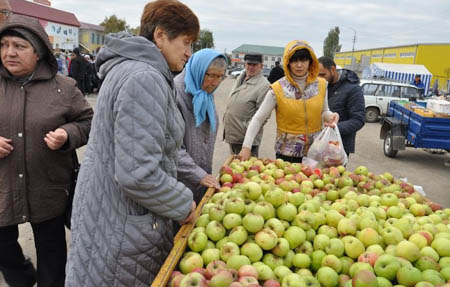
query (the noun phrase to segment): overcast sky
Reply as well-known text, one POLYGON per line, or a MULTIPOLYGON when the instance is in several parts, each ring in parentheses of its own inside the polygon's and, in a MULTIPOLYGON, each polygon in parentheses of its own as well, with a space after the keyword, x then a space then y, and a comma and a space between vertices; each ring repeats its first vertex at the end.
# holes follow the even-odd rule
MULTIPOLYGON (((308 40, 319 57, 323 54, 323 42, 331 28, 339 25, 341 32, 340 37, 341 51, 351 51, 355 32, 356 36, 355 50, 369 48, 420 43, 450 42, 450 0, 382 0, 376 1, 350 0, 223 0, 186 0, 182 2, 188 5, 199 18, 202 29, 207 29, 213 32, 216 49, 222 53, 225 49, 229 53, 242 44, 252 44, 284 47, 290 40, 297 39, 308 40)), ((139 0, 52 0, 52 7, 74 13, 80 22, 99 24, 108 16, 115 14, 133 27, 139 26, 140 17, 144 6, 149 1, 139 0)))

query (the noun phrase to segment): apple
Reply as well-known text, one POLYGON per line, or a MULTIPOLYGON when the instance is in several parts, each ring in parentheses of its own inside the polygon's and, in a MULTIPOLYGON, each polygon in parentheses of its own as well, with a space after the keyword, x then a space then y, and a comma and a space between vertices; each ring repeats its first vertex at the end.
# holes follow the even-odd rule
POLYGON ((273 279, 268 279, 270 280, 266 280, 263 285, 263 287, 279 287, 281 286, 279 282, 278 281, 273 279))
POLYGON ((432 243, 431 245, 432 249, 433 247, 441 257, 450 257, 450 239, 442 237, 438 238, 435 238, 432 243))
POLYGON ((206 227, 206 226, 209 222, 210 221, 209 216, 209 214, 203 214, 199 216, 196 222, 196 227, 206 227))
POLYGON ((377 277, 377 281, 378 287, 392 287, 392 283, 387 279, 383 277, 377 277))
POLYGON ((191 250, 197 252, 199 252, 205 249, 207 245, 208 240, 208 236, 203 232, 193 232, 195 233, 191 233, 188 238, 188 245, 191 250))
POLYGON ((281 286, 292 287, 300 287, 304 286, 304 282, 301 276, 295 273, 294 273, 290 272, 292 273, 286 274, 286 275, 282 280, 281 286))
POLYGON ((284 232, 283 236, 289 243, 289 245, 290 249, 294 249, 303 243, 306 239, 306 234, 302 228, 295 226, 291 226, 287 228, 288 229, 284 232))
POLYGON ((294 188, 291 193, 288 194, 288 202, 292 204, 297 207, 301 205, 305 200, 305 198, 304 194, 300 192, 300 191, 296 189, 294 193, 294 188))
POLYGON ((232 282, 229 286, 230 287, 243 287, 245 286, 241 283, 237 281, 232 282))
POLYGON ((290 249, 289 246, 289 242, 284 238, 278 238, 276 246, 272 249, 272 253, 277 256, 282 257, 286 255, 290 249))
POLYGON ((415 286, 418 282, 422 281, 422 275, 420 270, 416 268, 409 266, 402 266, 398 271, 396 276, 397 280, 398 283, 405 286, 415 286))
POLYGON ((254 182, 249 182, 245 185, 247 185, 248 192, 247 193, 247 198, 254 200, 258 199, 261 196, 262 192, 262 188, 258 183, 254 182))
POLYGON ((233 213, 240 214, 244 212, 245 208, 245 204, 243 199, 239 197, 233 197, 235 198, 231 198, 225 201, 225 212, 228 213, 233 213))
POLYGON ((401 241, 403 240, 403 236, 400 230, 397 228, 393 226, 388 226, 381 231, 381 235, 383 238, 385 244, 388 245, 393 244, 391 245, 396 245, 401 241))
POLYGON ((353 236, 346 236, 342 239, 344 243, 344 249, 347 256, 354 259, 358 258, 365 250, 365 248, 363 244, 360 240, 353 236))
POLYGON ((256 203, 254 207, 252 212, 260 215, 263 216, 264 220, 268 220, 271 218, 275 217, 275 210, 271 203, 263 201, 256 203))
POLYGON ((421 256, 414 264, 415 267, 422 271, 429 269, 434 269, 432 270, 440 271, 441 268, 439 264, 436 260, 431 257, 427 256, 421 256))
POLYGON ((337 228, 338 231, 341 236, 350 235, 355 235, 357 230, 357 227, 355 223, 351 220, 347 218, 342 218, 339 222, 337 228))
POLYGON ((251 277, 258 278, 258 274, 257 270, 254 266, 250 265, 244 265, 239 268, 238 273, 239 277, 247 276, 251 277))
POLYGON ((279 219, 289 221, 289 222, 293 220, 297 214, 297 209, 295 205, 291 203, 288 202, 281 205, 277 208, 277 216, 279 219))
POLYGON ((260 261, 263 256, 263 252, 261 248, 258 244, 252 242, 248 242, 241 246, 241 248, 240 253, 248 257, 252 263, 260 261))
POLYGON ((378 282, 376 277, 374 273, 368 270, 361 270, 353 277, 352 281, 352 285, 356 287, 378 287, 378 282))
POLYGON ((227 270, 219 270, 210 280, 208 284, 209 287, 228 287, 233 281, 233 277, 232 273, 227 270))
POLYGON ((270 229, 266 228, 265 228, 255 234, 255 240, 258 245, 264 250, 270 250, 276 246, 278 237, 276 233, 270 229))
POLYGON ((210 239, 213 241, 217 241, 221 239, 225 236, 226 231, 225 228, 220 222, 213 220, 208 223, 206 228, 205 231, 205 232, 209 239, 210 239))
POLYGON ((181 281, 179 286, 182 287, 192 286, 201 287, 206 287, 208 286, 205 278, 203 275, 197 272, 192 272, 194 273, 190 273, 183 277, 181 281))
POLYGON ((263 257, 263 258, 262 262, 267 265, 273 270, 278 266, 280 266, 284 265, 284 261, 282 257, 279 257, 271 253, 266 253, 263 257))
POLYGON ((283 265, 275 267, 274 272, 275 275, 277 280, 280 282, 282 282, 284 277, 285 278, 288 275, 293 273, 289 268, 283 265))
POLYGON ((264 194, 265 201, 272 204, 272 206, 276 208, 285 202, 287 198, 286 192, 280 188, 276 187, 275 189, 267 191, 265 195, 264 194))
POLYGON ((234 228, 234 227, 242 225, 242 219, 241 215, 233 213, 230 213, 225 215, 222 221, 222 223, 227 230, 234 228))
POLYGON ((242 284, 241 285, 245 287, 252 286, 259 286, 259 282, 258 282, 257 278, 250 276, 241 276, 243 277, 239 277, 238 282, 242 284))
POLYGON ((238 245, 233 242, 227 242, 221 247, 220 251, 220 255, 221 259, 222 260, 226 262, 231 256, 240 254, 240 251, 238 245))
POLYGON ((395 279, 398 271, 401 267, 401 265, 397 258, 391 255, 387 254, 382 254, 376 261, 374 266, 374 270, 377 276, 380 276, 385 278, 391 281, 395 279))
POLYGON ((446 282, 442 276, 438 271, 430 269, 426 270, 425 269, 422 273, 422 280, 434 284, 434 286, 440 286, 444 284, 446 282))
POLYGON ((201 254, 204 264, 207 265, 211 262, 215 261, 220 259, 220 250, 217 248, 209 248, 211 249, 207 249, 203 250, 202 254, 201 254))
POLYGON ((398 244, 396 248, 396 255, 404 258, 411 262, 413 262, 417 260, 420 256, 420 249, 413 243, 409 241, 405 240, 404 240, 399 243, 398 244))
POLYGON ((183 274, 187 274, 191 272, 192 272, 192 270, 198 267, 199 268, 203 267, 203 259, 201 255, 195 252, 186 252, 180 261, 179 266, 180 270, 183 274))
POLYGON ((245 265, 249 265, 251 264, 250 260, 247 256, 243 255, 233 255, 227 259, 227 266, 232 269, 239 270, 239 268, 245 265))
POLYGON ((342 267, 342 263, 338 257, 334 255, 326 255, 322 260, 322 266, 326 266, 330 267, 335 270, 338 274, 341 272, 342 267))
POLYGON ((323 250, 316 250, 312 252, 311 257, 311 265, 310 265, 313 271, 316 271, 321 267, 323 258, 327 255, 326 254, 323 250))
POLYGON ((285 230, 284 224, 278 219, 276 218, 270 218, 269 221, 268 219, 264 225, 264 228, 266 228, 270 229, 276 233, 278 237, 280 237, 284 234, 285 230))
POLYGON ((307 268, 309 267, 311 263, 311 259, 309 255, 301 253, 298 253, 294 255, 293 260, 293 265, 298 268, 307 268))
POLYGON ((350 266, 349 271, 349 276, 353 278, 359 271, 363 270, 367 270, 373 272, 375 271, 369 263, 361 262, 356 262, 350 266))
POLYGON ((440 273, 444 280, 446 280, 448 282, 450 279, 450 266, 446 266, 448 267, 443 267, 440 271, 440 273))
POLYGON ((350 258, 345 256, 341 256, 343 257, 340 257, 341 264, 342 266, 341 270, 341 274, 347 274, 347 276, 350 272, 350 268, 354 263, 353 259, 350 258))
POLYGON ((252 264, 257 270, 258 272, 258 280, 267 281, 265 280, 275 279, 275 276, 272 269, 268 266, 265 264, 261 262, 256 262, 252 264))
POLYGON ((226 263, 220 260, 216 260, 209 263, 206 268, 206 276, 207 278, 211 278, 218 273, 218 271, 227 269, 227 267, 226 263))
POLYGON ((365 252, 358 257, 358 262, 362 262, 369 263, 373 268, 375 264, 375 263, 378 258, 378 254, 374 253, 365 252))
POLYGON ((208 211, 210 221, 218 221, 218 222, 222 221, 222 220, 226 213, 225 209, 220 205, 216 204, 212 206, 211 206, 208 211))
POLYGON ((333 269, 329 267, 325 266, 326 267, 321 267, 317 272, 316 277, 320 284, 325 287, 332 287, 337 286, 339 279, 337 272, 333 269))
POLYGON ((380 236, 376 230, 370 227, 368 227, 363 229, 362 229, 358 236, 358 239, 363 243, 365 247, 367 247, 371 245, 378 244, 380 240, 380 236))

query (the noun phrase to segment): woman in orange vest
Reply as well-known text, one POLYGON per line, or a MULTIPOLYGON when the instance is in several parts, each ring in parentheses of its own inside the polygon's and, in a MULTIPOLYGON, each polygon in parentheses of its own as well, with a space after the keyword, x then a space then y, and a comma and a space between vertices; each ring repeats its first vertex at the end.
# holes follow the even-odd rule
POLYGON ((276 157, 291 162, 301 162, 308 150, 315 136, 322 130, 323 126, 335 126, 339 118, 338 114, 329 111, 327 96, 327 82, 323 79, 318 77, 319 65, 317 58, 313 50, 306 41, 293 40, 287 44, 283 57, 284 77, 273 83, 262 104, 252 119, 247 130, 242 149, 239 155, 242 160, 246 160, 250 157, 253 140, 260 128, 270 116, 273 109, 276 109, 277 134, 275 146, 276 157))

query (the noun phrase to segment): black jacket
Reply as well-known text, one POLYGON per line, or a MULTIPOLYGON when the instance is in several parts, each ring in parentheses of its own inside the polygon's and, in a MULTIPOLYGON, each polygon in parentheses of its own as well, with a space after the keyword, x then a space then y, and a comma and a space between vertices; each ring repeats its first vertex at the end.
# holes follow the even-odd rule
POLYGON ((348 153, 354 153, 355 149, 355 142, 356 132, 364 126, 365 122, 365 103, 362 89, 359 84, 359 77, 352 71, 344 69, 341 72, 339 79, 336 84, 328 84, 328 102, 330 110, 339 114, 340 119, 339 120, 338 126, 342 139, 345 150, 348 153))
POLYGON ((269 77, 268 75, 268 80, 271 84, 275 82, 279 79, 283 77, 284 75, 284 71, 281 66, 277 65, 279 66, 275 66, 270 72, 269 77))

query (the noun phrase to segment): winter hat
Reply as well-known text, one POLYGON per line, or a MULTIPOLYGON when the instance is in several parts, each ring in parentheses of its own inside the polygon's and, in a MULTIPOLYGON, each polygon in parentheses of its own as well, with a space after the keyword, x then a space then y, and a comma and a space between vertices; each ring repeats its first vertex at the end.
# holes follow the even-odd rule
POLYGON ((17 27, 15 27, 7 30, 1 35, 2 37, 7 35, 16 36, 21 38, 27 41, 32 45, 35 50, 37 55, 38 55, 39 59, 42 59, 46 55, 48 51, 46 46, 38 36, 32 32, 26 29, 17 27))

